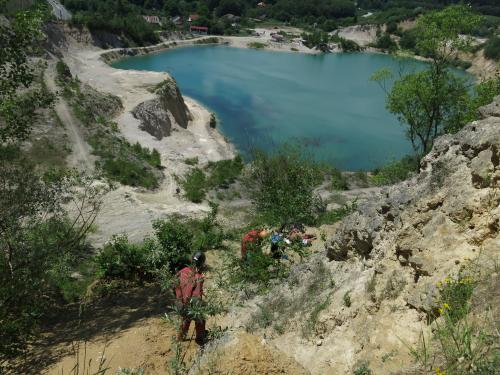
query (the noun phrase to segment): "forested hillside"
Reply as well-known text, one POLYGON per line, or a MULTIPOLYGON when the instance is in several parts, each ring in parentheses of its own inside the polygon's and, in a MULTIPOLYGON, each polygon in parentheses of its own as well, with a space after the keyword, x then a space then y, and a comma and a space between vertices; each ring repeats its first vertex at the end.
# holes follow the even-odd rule
MULTIPOLYGON (((361 23, 380 23, 397 22, 417 16, 429 10, 442 8, 447 5, 461 2, 457 0, 362 0, 357 2, 350 0, 272 0, 266 1, 250 0, 76 0, 63 0, 64 5, 75 14, 73 22, 78 25, 87 25, 91 30, 106 31, 123 35, 133 44, 150 44, 158 41, 157 30, 168 29, 185 28, 190 15, 197 15, 192 21, 195 25, 208 26, 211 34, 237 34, 245 29, 253 27, 262 22, 284 22, 303 27, 318 27, 326 31, 331 31, 338 27, 361 23), (162 24, 154 26, 146 22, 140 15, 159 15, 162 24), (177 24, 171 22, 172 17, 181 17, 177 24), (234 16, 240 17, 236 26, 234 16)), ((469 3, 475 11, 493 17, 489 22, 496 22, 496 17, 500 16, 500 4, 494 0, 475 0, 469 3)))

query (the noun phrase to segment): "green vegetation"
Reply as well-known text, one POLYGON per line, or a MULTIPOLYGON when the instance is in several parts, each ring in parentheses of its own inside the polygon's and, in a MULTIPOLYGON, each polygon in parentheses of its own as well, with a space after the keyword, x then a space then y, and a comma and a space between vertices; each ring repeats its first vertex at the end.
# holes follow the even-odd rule
POLYGON ((495 36, 491 38, 490 38, 486 44, 485 46, 484 53, 487 58, 495 60, 500 60, 500 36, 495 36))
POLYGON ((101 159, 96 162, 96 166, 103 171, 104 175, 111 180, 119 182, 124 185, 137 186, 143 187, 149 189, 158 187, 160 178, 159 168, 161 167, 160 155, 157 150, 153 149, 152 151, 147 148, 143 147, 138 143, 133 145, 117 136, 113 137, 109 137, 110 134, 104 130, 98 130, 95 134, 90 137, 89 142, 93 149, 93 153, 101 159))
POLYGON ((468 8, 461 6, 452 6, 441 11, 428 13, 418 19, 416 47, 423 56, 431 57, 431 63, 427 69, 413 73, 401 74, 390 90, 386 87, 387 79, 392 77, 392 73, 386 70, 379 71, 371 78, 379 83, 387 94, 387 107, 389 111, 397 116, 399 120, 406 128, 407 138, 411 141, 415 157, 419 160, 430 151, 433 145, 434 139, 440 135, 458 131, 467 121, 467 109, 473 100, 468 92, 466 81, 450 72, 449 68, 456 52, 470 47, 470 39, 461 37, 461 34, 469 34, 481 21, 480 17, 472 14, 468 8))
MULTIPOLYGON (((0 246, 3 252, 0 261, 0 364, 7 357, 18 354, 33 336, 41 318, 69 294, 64 291, 69 282, 71 269, 83 256, 86 236, 92 225, 99 207, 98 192, 73 174, 59 169, 40 170, 23 153, 21 146, 30 134, 39 109, 48 107, 53 99, 43 84, 36 82, 35 66, 28 58, 37 54, 42 35, 41 26, 47 14, 45 6, 25 10, 11 18, 10 23, 2 22, 0 26, 0 38, 2 47, 0 53, 0 150, 0 246), (70 219, 63 207, 72 202, 82 210, 70 219), (79 184, 78 192, 73 188, 79 184)), ((0 10, 4 13, 5 1, 0 1, 0 10)))
POLYGON ((322 262, 318 262, 313 265, 312 274, 308 274, 304 279, 301 279, 301 285, 295 285, 294 275, 290 275, 287 280, 281 283, 285 284, 288 288, 293 289, 293 294, 284 291, 276 295, 265 297, 258 310, 252 315, 246 330, 253 331, 260 328, 271 328, 278 333, 282 333, 283 329, 289 325, 291 320, 297 318, 300 322, 302 336, 306 338, 314 337, 319 315, 321 312, 329 306, 331 296, 335 290, 335 285, 330 271, 322 262))
POLYGON ((212 204, 212 210, 207 216, 201 219, 188 219, 174 216, 164 220, 158 220, 153 223, 155 237, 146 240, 139 244, 130 243, 127 237, 123 235, 114 237, 110 243, 106 244, 96 258, 98 276, 107 279, 118 279, 139 282, 161 280, 165 277, 165 273, 170 274, 188 264, 193 253, 198 250, 203 251, 222 247, 222 242, 225 237, 223 232, 216 219, 217 213, 217 206, 212 204))
POLYGON ((64 297, 69 297, 68 289, 71 269, 84 257, 85 239, 86 235, 91 228, 99 208, 99 191, 87 184, 77 193, 74 188, 84 182, 63 171, 50 170, 42 174, 13 146, 5 146, 0 149, 0 183, 3 187, 0 194, 0 247, 5 250, 5 256, 0 259, 1 276, 0 299, 0 353, 7 355, 15 354, 25 346, 40 318, 64 297), (64 204, 71 201, 81 206, 80 214, 71 219, 63 208, 64 204))
POLYGON ((272 225, 295 222, 309 224, 314 224, 325 210, 325 205, 314 189, 321 183, 324 177, 324 168, 313 160, 312 156, 299 147, 291 145, 285 145, 278 148, 275 152, 267 154, 261 151, 255 152, 254 158, 249 167, 249 173, 245 180, 245 186, 247 186, 258 213, 261 217, 262 222, 272 225))
POLYGON ((203 201, 208 191, 214 189, 227 189, 230 184, 234 183, 241 173, 243 168, 243 162, 240 156, 238 156, 231 160, 223 160, 215 162, 209 162, 204 169, 197 167, 189 171, 184 178, 178 180, 184 191, 184 196, 189 200, 195 203, 199 203, 203 201))
POLYGON ((248 43, 248 47, 256 49, 263 49, 267 47, 267 45, 266 43, 256 42, 250 42, 252 43, 248 43))
POLYGON ((189 200, 194 203, 198 203, 202 202, 205 197, 207 188, 207 180, 204 172, 199 168, 193 168, 180 182, 182 187, 184 191, 184 196, 189 200))
POLYGON ((385 52, 393 53, 397 51, 398 47, 397 43, 393 40, 388 32, 383 32, 378 35, 373 47, 377 48, 385 52))
POLYGON ((414 157, 408 156, 396 161, 390 162, 379 168, 376 168, 370 178, 371 183, 377 186, 390 185, 407 179, 414 173, 418 172, 418 165, 417 161, 414 157))
POLYGON ((340 170, 334 168, 331 172, 331 188, 334 190, 349 190, 347 178, 344 176, 340 170))
POLYGON ((350 307, 352 302, 351 301, 350 293, 349 291, 347 292, 343 295, 343 300, 344 306, 349 307, 350 307))
POLYGON ((370 368, 369 369, 369 364, 365 362, 366 363, 362 363, 359 367, 358 366, 354 372, 354 375, 371 375, 373 374, 370 368))
POLYGON ((137 143, 133 145, 124 139, 117 131, 116 124, 108 119, 122 106, 119 98, 97 92, 89 86, 83 85, 76 79, 71 78, 69 71, 63 62, 59 62, 57 68, 57 81, 63 88, 63 95, 69 101, 74 113, 86 126, 86 137, 93 150, 93 154, 100 158, 96 162, 97 168, 109 179, 126 185, 143 187, 148 189, 157 188, 162 177, 161 168, 161 158, 159 152, 155 149, 151 150, 137 143), (100 103, 96 107, 96 102, 100 103))
POLYGON ((110 0, 65 0, 61 2, 73 13, 72 24, 77 27, 86 26, 93 32, 98 33, 107 32, 116 34, 122 37, 127 45, 144 45, 158 43, 159 39, 154 26, 144 20, 141 13, 145 4, 140 5, 128 0, 122 0, 118 1, 110 0))
POLYGON ((196 165, 200 162, 199 161, 198 157, 194 157, 192 158, 186 158, 184 161, 185 164, 192 166, 196 165))
POLYGON ((470 374, 485 375, 495 373, 500 366, 500 351, 498 347, 497 327, 487 319, 481 319, 474 309, 474 304, 488 304, 491 293, 497 286, 495 282, 490 280, 491 270, 482 275, 474 270, 473 264, 469 264, 465 267, 462 267, 457 275, 448 277, 437 284, 438 292, 436 312, 429 317, 434 326, 433 334, 428 338, 421 334, 419 344, 415 347, 410 347, 410 352, 423 371, 434 371, 438 374, 449 374, 453 375, 470 374), (478 292, 477 287, 478 281, 482 281, 484 290, 478 292), (479 299, 474 303, 474 298, 479 299))

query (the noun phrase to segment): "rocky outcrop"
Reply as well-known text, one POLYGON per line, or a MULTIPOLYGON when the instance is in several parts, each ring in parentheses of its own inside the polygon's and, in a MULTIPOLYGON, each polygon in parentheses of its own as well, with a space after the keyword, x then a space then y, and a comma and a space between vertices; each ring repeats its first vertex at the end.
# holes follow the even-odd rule
POLYGON ((82 104, 86 109, 88 113, 92 113, 94 115, 96 122, 101 117, 106 119, 110 119, 116 116, 123 108, 123 106, 120 98, 112 94, 100 92, 89 85, 83 84, 80 88, 80 95, 86 99, 82 101, 82 104))
POLYGON ((500 294, 490 292, 498 289, 498 274, 494 271, 500 255, 500 118, 497 113, 498 96, 495 104, 481 109, 484 119, 469 124, 456 134, 443 136, 436 141, 432 151, 422 161, 420 173, 410 180, 385 188, 358 206, 357 211, 342 221, 334 235, 326 244, 326 252, 315 254, 294 269, 286 282, 281 282, 271 290, 267 297, 255 297, 246 309, 236 310, 230 318, 252 328, 252 321, 271 316, 268 326, 257 331, 270 344, 292 357, 312 374, 352 374, 364 363, 368 363, 373 374, 420 374, 425 372, 416 367, 410 351, 432 335, 432 326, 428 323, 439 314, 437 303, 439 281, 456 274, 463 264, 469 269, 480 267, 483 277, 491 282, 478 283, 478 288, 488 290, 485 298, 473 302, 480 312, 498 316, 500 303, 500 294))
POLYGON ((454 263, 472 250, 479 250, 484 241, 497 235, 500 217, 500 194, 494 194, 500 188, 500 118, 498 97, 496 102, 482 108, 481 112, 485 119, 469 124, 457 134, 443 136, 437 140, 432 151, 422 161, 420 174, 412 179, 384 190, 379 200, 372 200, 361 205, 356 213, 344 220, 339 231, 327 246, 327 254, 330 260, 343 260, 355 256, 373 261, 388 258, 397 259, 401 265, 413 267, 416 281, 422 275, 428 276, 433 274, 445 264, 454 263), (462 246, 465 252, 458 251, 462 246))
POLYGON ((178 87, 174 79, 170 79, 164 81, 156 90, 157 98, 139 104, 132 112, 135 118, 139 119, 141 123, 140 128, 160 140, 165 137, 170 135, 174 123, 186 129, 191 118, 190 114, 178 87))

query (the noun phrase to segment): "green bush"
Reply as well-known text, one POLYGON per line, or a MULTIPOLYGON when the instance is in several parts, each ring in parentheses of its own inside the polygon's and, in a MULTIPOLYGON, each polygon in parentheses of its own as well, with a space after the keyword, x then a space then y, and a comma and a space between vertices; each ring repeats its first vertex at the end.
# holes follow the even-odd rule
POLYGON ((334 190, 348 190, 349 188, 347 179, 342 173, 342 172, 337 169, 333 169, 332 171, 331 184, 331 188, 334 190))
POLYGON ((383 33, 382 33, 377 37, 376 41, 373 45, 374 47, 382 50, 383 51, 390 52, 392 53, 398 50, 398 46, 396 42, 392 39, 389 33, 385 32, 383 33))
POLYGON ((495 60, 500 60, 500 36, 495 36, 491 38, 490 38, 486 44, 484 49, 484 53, 487 58, 495 60))
POLYGON ((99 276, 106 278, 116 278, 135 281, 150 279, 152 276, 153 270, 149 262, 149 253, 150 247, 144 245, 134 244, 130 243, 126 235, 114 236, 110 243, 106 244, 96 258, 96 262, 98 266, 99 276))
POLYGON ((234 183, 241 173, 244 166, 241 156, 237 156, 232 160, 223 160, 215 162, 209 162, 208 166, 207 168, 210 174, 208 179, 208 183, 210 188, 227 188, 230 184, 234 183))
POLYGON ((285 145, 280 147, 273 153, 267 153, 260 151, 255 152, 254 159, 250 166, 248 174, 245 179, 245 184, 249 190, 252 200, 255 205, 262 222, 272 225, 294 222, 314 225, 321 213, 325 211, 325 205, 320 196, 315 192, 315 188, 322 182, 325 174, 324 168, 318 163, 301 147, 292 145, 285 145))
POLYGON ((398 182, 403 181, 411 176, 411 174, 417 172, 417 164, 415 158, 410 156, 407 156, 402 159, 398 161, 393 161, 387 164, 380 168, 375 169, 370 179, 373 184, 380 186, 394 184, 398 182))
POLYGON ((68 66, 61 60, 59 60, 56 65, 56 69, 57 79, 60 83, 65 83, 71 80, 72 79, 72 75, 70 70, 68 66))
POLYGON ((321 225, 325 224, 329 225, 341 220, 353 212, 357 208, 356 202, 352 202, 354 203, 344 205, 343 207, 329 211, 324 211, 326 212, 321 213, 316 223, 317 225, 321 225))
POLYGON ((249 48, 258 49, 263 49, 267 47, 267 44, 259 42, 252 42, 247 44, 249 48))
POLYGON ((189 200, 195 203, 199 203, 204 200, 208 190, 219 188, 228 188, 230 184, 234 183, 240 175, 244 165, 240 155, 231 160, 223 160, 215 162, 209 162, 205 169, 208 175, 208 178, 203 169, 197 167, 191 170, 184 178, 179 181, 184 191, 184 196, 189 200))
POLYGON ((205 173, 199 168, 193 168, 180 182, 182 187, 184 191, 184 196, 192 202, 197 203, 201 203, 205 197, 206 193, 207 185, 205 173))
POLYGON ((195 157, 191 158, 186 158, 184 161, 185 164, 193 166, 198 164, 199 160, 198 157, 195 157))
POLYGON ((369 369, 369 364, 365 362, 366 363, 362 363, 359 367, 358 366, 354 372, 354 375, 371 375, 373 374, 370 368, 369 369))
POLYGON ((190 258, 195 251, 204 251, 221 247, 225 236, 216 219, 217 213, 217 206, 212 204, 210 213, 201 219, 186 219, 174 216, 163 220, 158 220, 153 223, 154 237, 139 244, 130 243, 126 235, 115 236, 110 243, 106 244, 96 258, 96 262, 99 276, 103 278, 128 280, 133 281, 152 281, 162 277, 162 272, 166 270, 170 275, 177 270, 190 263, 190 258))

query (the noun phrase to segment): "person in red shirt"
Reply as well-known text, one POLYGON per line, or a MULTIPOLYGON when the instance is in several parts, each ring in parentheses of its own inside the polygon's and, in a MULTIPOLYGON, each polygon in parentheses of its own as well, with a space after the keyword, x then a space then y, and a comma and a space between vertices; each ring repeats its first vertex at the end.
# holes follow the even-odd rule
MULTIPOLYGON (((202 273, 205 263, 206 258, 204 252, 198 252, 192 257, 192 266, 186 266, 177 273, 178 283, 175 289, 177 303, 180 307, 180 311, 182 320, 179 332, 177 337, 178 341, 182 341, 185 337, 189 329, 192 320, 188 312, 189 305, 197 299, 201 299, 203 295, 203 289, 204 277, 202 273)), ((206 334, 205 327, 206 323, 205 320, 195 320, 196 342, 200 345, 204 344, 206 334)))
POLYGON ((262 240, 268 236, 268 232, 264 229, 255 229, 246 233, 242 240, 241 245, 241 259, 246 261, 249 249, 249 245, 254 244, 259 246, 262 240))

